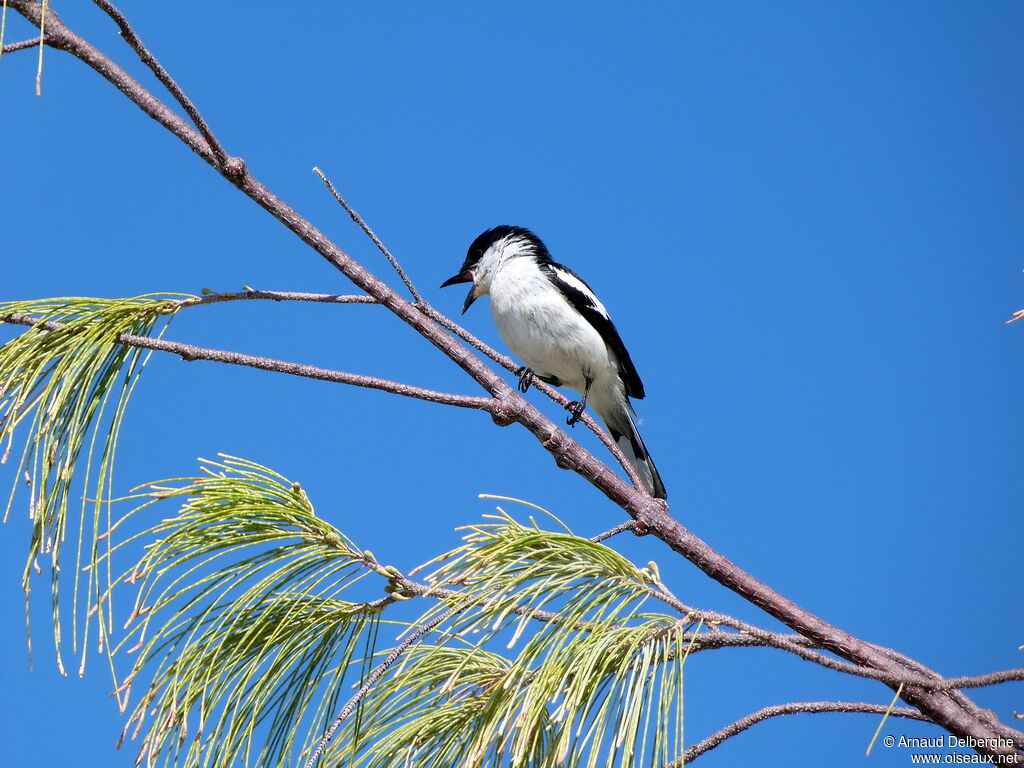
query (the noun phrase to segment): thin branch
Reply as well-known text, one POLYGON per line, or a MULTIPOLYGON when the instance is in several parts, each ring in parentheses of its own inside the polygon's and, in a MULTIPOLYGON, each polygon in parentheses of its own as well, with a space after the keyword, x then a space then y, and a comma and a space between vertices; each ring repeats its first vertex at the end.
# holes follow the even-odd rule
POLYGON ((347 295, 247 289, 240 292, 230 292, 224 293, 214 292, 198 297, 179 300, 169 303, 175 306, 181 308, 241 300, 258 300, 289 301, 323 303, 352 304, 379 304, 378 300, 373 297, 365 295, 347 295))
POLYGON ((14 43, 3 45, 2 50, 2 54, 6 54, 21 50, 33 48, 39 44, 39 37, 14 43))
MULTIPOLYGON (((395 394, 441 404, 486 411, 493 414, 495 410, 495 400, 491 398, 440 392, 384 379, 229 351, 205 348, 183 343, 129 334, 120 334, 113 342, 129 346, 175 354, 187 361, 202 360, 254 368, 279 373, 385 391, 395 394)), ((41 321, 36 317, 19 313, 0 315, 0 322, 22 325, 49 331, 61 330, 67 328, 66 324, 51 321, 41 321)))
MULTIPOLYGON (((705 624, 726 626, 761 641, 764 645, 786 651, 806 660, 837 672, 881 681, 892 687, 900 685, 913 685, 925 690, 935 690, 934 680, 908 670, 903 672, 888 668, 881 668, 839 660, 791 640, 791 636, 768 631, 719 612, 690 609, 694 616, 703 618, 705 624)), ((821 644, 817 647, 827 647, 821 644)))
MULTIPOLYGON (((45 41, 50 45, 69 52, 97 71, 151 117, 156 120, 357 285, 408 324, 468 374, 496 399, 491 415, 498 424, 519 423, 531 432, 561 467, 571 469, 595 486, 651 533, 718 582, 824 648, 856 664, 898 675, 901 664, 882 651, 816 616, 740 568, 680 524, 669 512, 667 504, 650 496, 640 486, 632 487, 512 389, 499 375, 440 328, 421 308, 409 302, 363 267, 250 174, 241 160, 226 167, 206 139, 105 55, 61 23, 57 14, 47 13, 45 41)), ((997 733, 991 723, 951 694, 910 686, 901 694, 904 701, 919 708, 929 719, 959 738, 970 737, 985 745, 978 748, 982 753, 1018 758, 1018 750, 1000 745, 991 747, 987 744, 997 733)), ((9 5, 38 27, 42 23, 41 7, 31 0, 8 0, 9 5)))
POLYGON ((620 533, 627 531, 631 531, 636 532, 636 522, 633 520, 628 520, 618 525, 607 531, 597 534, 589 539, 591 542, 598 543, 606 540, 620 533))
POLYGON ((933 685, 936 690, 942 690, 984 687, 1014 681, 1024 681, 1024 668, 1016 668, 974 676, 968 676, 953 678, 944 678, 940 684, 933 685))
MULTIPOLYGON (((872 644, 874 648, 896 662, 901 667, 933 680, 938 681, 944 679, 940 674, 919 662, 892 649, 883 646, 872 644)), ((990 712, 981 708, 962 692, 956 689, 950 689, 947 694, 960 707, 974 716, 992 722, 990 712)), ((995 729, 1014 739, 1020 739, 1022 734, 1000 723, 996 722, 992 724, 995 729)), ((1024 747, 1024 738, 1017 742, 1024 747)))
POLYGON ((182 107, 206 141, 216 157, 221 168, 228 168, 229 156, 214 134, 197 108, 167 71, 146 47, 119 9, 107 0, 94 0, 95 4, 114 20, 120 29, 121 35, 132 49, 137 53, 142 62, 146 64, 182 107))
POLYGON ((889 716, 930 722, 929 718, 915 709, 905 708, 890 708, 886 706, 859 702, 821 702, 797 702, 765 707, 738 720, 685 750, 683 757, 669 764, 664 768, 681 768, 703 754, 718 746, 726 740, 760 722, 774 717, 802 713, 812 714, 829 713, 860 713, 883 715, 888 712, 889 716))
POLYGON ((314 750, 306 763, 305 768, 311 768, 331 741, 336 731, 344 721, 353 712, 360 701, 375 685, 378 681, 394 663, 408 648, 441 623, 463 610, 467 606, 459 606, 452 609, 426 623, 411 634, 388 655, 383 662, 372 671, 365 682, 357 692, 345 705, 339 713, 314 750))
POLYGON ((385 256, 417 302, 422 304, 426 303, 398 261, 384 245, 375 233, 355 210, 345 201, 329 179, 319 167, 314 167, 312 171, 319 176, 335 199, 345 210, 354 221, 372 241, 381 252, 385 256))
MULTIPOLYGON (((721 613, 694 609, 676 600, 667 601, 685 618, 700 622, 713 631, 702 633, 685 633, 682 637, 683 645, 693 642, 693 652, 731 647, 768 647, 789 652, 805 660, 841 673, 878 680, 894 685, 916 685, 929 690, 941 691, 966 687, 980 687, 1024 679, 1024 669, 1012 669, 974 677, 944 678, 933 673, 929 676, 914 672, 903 675, 884 672, 839 661, 814 650, 814 642, 802 636, 777 633, 766 630, 721 613), (720 624, 736 630, 736 634, 713 630, 720 624)), ((399 586, 406 596, 430 597, 442 600, 465 599, 465 593, 443 587, 421 583, 404 576, 395 577, 373 561, 367 560, 367 565, 399 586)), ((547 623, 562 623, 562 616, 556 612, 516 605, 509 612, 547 623)), ((606 538, 631 528, 629 521, 589 540, 598 542, 600 537, 606 538)), ((487 605, 489 600, 481 599, 468 603, 472 605, 487 605)), ((658 596, 674 598, 670 593, 658 596)), ((583 624, 579 628, 586 631, 587 626, 583 624)))

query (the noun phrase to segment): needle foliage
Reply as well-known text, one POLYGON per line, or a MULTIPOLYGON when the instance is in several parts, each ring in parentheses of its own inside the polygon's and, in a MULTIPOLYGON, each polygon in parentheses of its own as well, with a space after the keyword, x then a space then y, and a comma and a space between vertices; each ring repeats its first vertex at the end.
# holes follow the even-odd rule
MULTIPOLYGON (((490 522, 468 528, 463 546, 430 579, 437 585, 461 585, 458 599, 467 606, 449 629, 454 642, 412 650, 399 672, 380 686, 365 706, 363 740, 371 744, 352 763, 374 768, 398 764, 413 766, 617 766, 664 765, 682 744, 682 662, 686 649, 681 636, 691 626, 686 617, 649 609, 647 603, 667 596, 654 568, 640 568, 608 547, 565 531, 553 532, 522 524, 503 512, 490 522)), ((342 743, 355 735, 351 726, 342 743)))
POLYGON ((195 766, 284 765, 294 756, 295 747, 315 743, 334 714, 346 672, 354 661, 372 653, 367 645, 377 626, 379 606, 343 599, 365 575, 388 572, 331 525, 318 517, 303 489, 268 469, 248 461, 227 457, 219 462, 204 462, 204 476, 160 483, 147 489, 148 500, 135 511, 169 499, 185 502, 177 513, 145 531, 145 538, 152 541, 142 559, 123 579, 139 586, 128 633, 114 652, 131 649, 137 659, 121 688, 124 706, 138 676, 146 680, 145 691, 130 713, 126 733, 136 737, 145 729, 140 756, 154 763, 195 766))
POLYGON ((682 674, 689 617, 660 581, 655 564, 641 568, 605 545, 576 536, 559 523, 551 531, 503 512, 465 529, 463 544, 442 557, 424 585, 383 564, 318 515, 303 488, 266 467, 231 456, 203 463, 201 474, 146 485, 132 495, 136 508, 114 523, 111 513, 114 459, 128 401, 145 361, 144 351, 116 342, 122 334, 154 336, 187 301, 162 294, 122 300, 62 299, 0 304, 0 317, 36 317, 35 325, 0 349, 0 435, 6 461, 18 427, 24 427, 24 445, 15 468, 27 484, 33 530, 24 587, 44 554, 50 560, 53 619, 61 670, 60 564, 65 543, 76 542, 72 633, 82 657, 94 621, 127 722, 122 738, 138 742, 140 763, 171 766, 302 765, 339 712, 348 685, 358 686, 392 649, 377 640, 381 630, 389 640, 436 622, 365 695, 320 756, 320 765, 387 766, 656 766, 672 761, 682 750, 682 674), (135 596, 127 621, 115 621, 112 596, 133 587, 135 596), (114 557, 140 551, 134 566, 117 576, 114 557), (70 524, 75 492, 80 493, 77 533, 70 524), (162 520, 151 513, 175 505, 162 520))
POLYGON ((49 558, 57 665, 63 673, 61 603, 58 598, 63 550, 73 519, 70 508, 78 507, 74 578, 73 645, 81 648, 83 669, 90 620, 97 614, 101 641, 107 629, 102 612, 94 610, 108 593, 110 572, 80 567, 97 563, 103 536, 110 526, 109 504, 118 437, 130 396, 145 361, 144 350, 115 343, 120 334, 151 335, 172 316, 182 296, 152 295, 126 299, 62 298, 0 303, 0 318, 17 314, 37 318, 39 322, 0 348, 0 442, 3 464, 10 459, 18 427, 25 429, 24 447, 15 463, 15 480, 3 515, 6 520, 21 484, 29 490, 29 513, 33 527, 22 585, 28 596, 33 570, 42 573, 41 556, 49 558), (73 504, 72 486, 77 481, 81 499, 73 504))

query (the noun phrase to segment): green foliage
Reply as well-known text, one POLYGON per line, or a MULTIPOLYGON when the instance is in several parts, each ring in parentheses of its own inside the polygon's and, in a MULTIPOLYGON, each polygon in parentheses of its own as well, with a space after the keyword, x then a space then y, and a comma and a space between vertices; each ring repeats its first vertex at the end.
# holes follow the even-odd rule
POLYGON ((369 692, 322 756, 322 765, 391 766, 660 766, 681 754, 683 638, 690 622, 660 582, 655 564, 641 569, 610 548, 572 534, 519 523, 504 512, 466 530, 464 545, 445 556, 425 588, 378 561, 317 515, 303 490, 272 470, 237 458, 205 463, 204 475, 161 482, 132 497, 141 504, 115 525, 110 518, 113 463, 125 409, 145 360, 142 350, 116 343, 119 334, 154 335, 186 302, 164 295, 121 300, 63 299, 0 304, 0 314, 36 317, 37 324, 0 349, 0 439, 6 460, 19 424, 28 432, 15 475, 28 479, 33 530, 28 563, 39 571, 39 555, 49 555, 59 665, 61 627, 58 592, 62 547, 68 539, 72 488, 83 491, 78 524, 72 635, 77 642, 89 636, 93 620, 115 671, 126 653, 137 654, 129 673, 117 686, 118 702, 129 714, 124 736, 141 739, 140 758, 154 764, 224 768, 240 764, 301 765, 340 708, 344 683, 366 678, 372 666, 389 652, 374 650, 381 625, 412 631, 444 615, 443 621, 369 692), (139 591, 125 631, 116 634, 111 596, 131 582, 139 591), (168 500, 180 504, 178 513, 131 536, 132 515, 168 500), (146 548, 136 567, 114 579, 114 554, 141 543, 146 548), (413 622, 392 619, 396 606, 415 597, 430 605, 413 622), (356 599, 352 588, 367 575, 384 581, 371 603, 356 599), (131 703, 132 687, 144 692, 131 703))
MULTIPOLYGON (((434 630, 432 642, 410 648, 393 671, 365 696, 358 716, 347 721, 322 757, 320 765, 405 766, 662 765, 677 756, 682 744, 682 664, 687 618, 644 609, 648 601, 668 598, 654 568, 639 568, 606 546, 573 535, 521 524, 504 513, 468 530, 464 542, 430 578, 431 588, 445 591, 413 622, 387 622, 410 631, 443 612, 462 609, 434 630)), ((388 651, 372 651, 381 614, 411 595, 411 581, 392 566, 382 565, 317 515, 302 488, 268 469, 237 458, 204 464, 205 475, 149 486, 137 511, 168 500, 184 502, 179 512, 143 534, 153 541, 136 567, 123 576, 139 588, 130 631, 114 653, 133 643, 137 662, 119 690, 125 706, 131 689, 145 679, 145 691, 132 709, 125 732, 141 738, 140 757, 149 763, 181 766, 300 765, 341 707, 344 682, 366 677, 371 659, 382 659, 388 651), (352 587, 368 574, 385 580, 384 597, 368 603, 350 599, 352 587)))
MULTIPOLYGON (((40 322, 0 348, 0 442, 3 462, 9 458, 18 426, 27 421, 27 438, 15 471, 15 481, 4 516, 5 520, 22 478, 30 489, 29 513, 34 526, 23 581, 24 590, 29 591, 31 570, 41 571, 39 555, 49 555, 58 666, 63 671, 61 655, 61 623, 58 590, 62 550, 68 534, 72 484, 79 470, 84 470, 75 565, 96 563, 103 534, 109 526, 108 508, 114 457, 128 399, 144 363, 143 350, 114 343, 119 334, 151 335, 158 323, 176 309, 175 297, 163 295, 121 299, 66 298, 0 303, 0 318, 14 313, 36 317, 40 322), (43 324, 61 323, 61 328, 45 328, 43 324)), ((106 630, 102 611, 94 611, 106 594, 110 574, 91 568, 86 571, 85 584, 80 584, 82 568, 75 567, 73 636, 76 648, 81 634, 83 666, 90 618, 98 614, 101 638, 106 630), (79 633, 78 616, 86 617, 79 633)))
MULTIPOLYGON (((440 586, 462 586, 457 599, 468 607, 449 629, 460 644, 467 633, 480 635, 471 647, 422 646, 409 652, 400 670, 373 692, 366 702, 362 738, 367 747, 351 762, 369 768, 400 764, 411 766, 662 765, 677 756, 682 746, 682 635, 690 625, 685 618, 640 610, 650 598, 665 596, 654 570, 639 568, 606 546, 570 534, 521 525, 503 512, 493 523, 469 527, 466 542, 430 580, 440 586), (507 649, 522 645, 514 659, 494 654, 493 646, 503 639, 507 649)), ((331 759, 336 761, 356 737, 354 724, 344 730, 331 759)))
POLYGON ((345 671, 376 628, 379 607, 340 599, 340 595, 368 573, 389 573, 332 526, 317 517, 304 490, 274 472, 251 462, 226 457, 223 462, 205 462, 206 476, 166 482, 150 487, 145 508, 164 499, 186 499, 179 513, 145 532, 156 540, 125 580, 139 582, 139 593, 132 620, 142 619, 117 650, 135 640, 138 659, 123 686, 126 704, 130 687, 141 672, 152 680, 131 713, 127 728, 137 734, 150 719, 140 752, 148 759, 169 764, 226 766, 253 759, 257 765, 281 765, 294 754, 295 746, 315 744, 335 713, 345 671))

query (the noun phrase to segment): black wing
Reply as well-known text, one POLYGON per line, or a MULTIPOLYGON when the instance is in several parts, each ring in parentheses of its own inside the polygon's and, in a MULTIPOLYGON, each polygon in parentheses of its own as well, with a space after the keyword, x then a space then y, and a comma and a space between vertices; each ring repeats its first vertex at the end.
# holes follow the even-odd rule
POLYGON ((615 354, 618 361, 619 369, 628 396, 638 399, 644 398, 645 394, 643 384, 617 329, 601 303, 586 282, 570 269, 554 262, 543 263, 539 265, 547 272, 552 282, 579 313, 595 328, 607 345, 615 354))

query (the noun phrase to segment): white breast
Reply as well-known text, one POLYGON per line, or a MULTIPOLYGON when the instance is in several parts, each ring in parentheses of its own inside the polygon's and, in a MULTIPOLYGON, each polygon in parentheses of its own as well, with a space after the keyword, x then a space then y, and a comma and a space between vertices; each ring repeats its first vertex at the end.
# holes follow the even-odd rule
POLYGON ((511 259, 495 271, 489 287, 491 310, 501 337, 518 358, 538 374, 559 379, 562 384, 583 393, 587 378, 594 379, 598 389, 604 389, 610 382, 604 381, 618 366, 600 335, 568 302, 530 259, 511 259))

